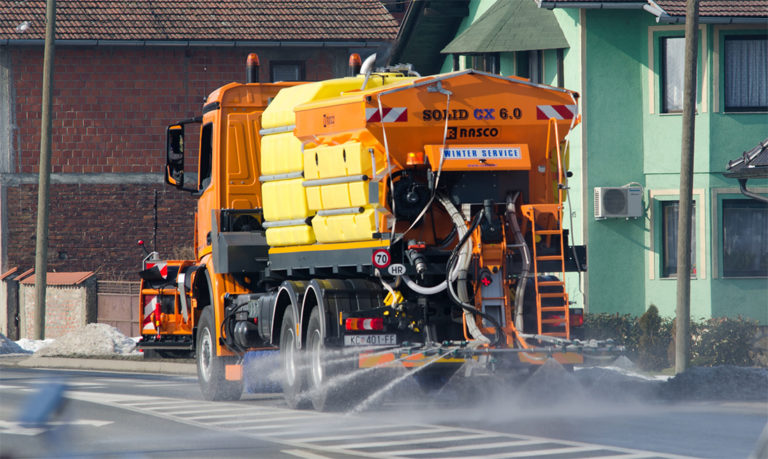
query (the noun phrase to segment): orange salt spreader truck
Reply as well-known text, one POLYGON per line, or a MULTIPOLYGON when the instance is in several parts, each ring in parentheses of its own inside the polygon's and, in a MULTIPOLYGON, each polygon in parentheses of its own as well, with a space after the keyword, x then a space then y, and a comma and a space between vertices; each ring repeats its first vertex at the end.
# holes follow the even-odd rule
POLYGON ((141 295, 142 349, 195 351, 201 389, 206 399, 238 399, 242 393, 242 356, 252 350, 279 350, 284 397, 291 408, 311 402, 318 411, 348 403, 349 391, 335 390, 328 381, 347 371, 395 366, 408 368, 419 381, 439 381, 469 362, 488 368, 531 368, 551 357, 568 366, 582 362, 586 347, 580 345, 581 309, 571 308, 563 273, 586 269, 585 248, 571 245, 563 223, 563 205, 568 185, 566 136, 578 121, 577 92, 472 70, 422 77, 405 66, 372 71, 372 60, 350 59, 354 76, 314 82, 258 83, 257 56, 249 55, 246 84, 230 83, 210 93, 199 117, 168 126, 166 183, 197 195, 193 260, 161 260, 154 251, 144 260, 141 295), (188 124, 200 124, 196 181, 188 186, 184 170, 184 131, 188 124))

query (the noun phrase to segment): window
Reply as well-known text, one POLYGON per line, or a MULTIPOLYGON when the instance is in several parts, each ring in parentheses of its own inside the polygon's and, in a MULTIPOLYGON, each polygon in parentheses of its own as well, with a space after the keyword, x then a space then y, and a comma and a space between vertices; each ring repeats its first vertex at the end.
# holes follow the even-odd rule
MULTIPOLYGON (((678 201, 666 201, 662 203, 662 245, 663 252, 661 277, 674 278, 677 274, 677 246, 679 205, 678 201)), ((695 204, 691 214, 691 269, 692 275, 696 274, 696 254, 695 213, 695 204)))
POLYGON ((303 81, 305 78, 304 67, 304 63, 300 61, 271 61, 270 66, 271 82, 288 81, 303 81))
MULTIPOLYGON (((499 61, 499 53, 487 53, 485 54, 468 54, 464 55, 465 61, 465 69, 472 69, 490 73, 498 74, 500 70, 499 61)), ((458 65, 457 55, 454 55, 454 70, 458 70, 459 66, 458 65)))
POLYGON ((724 43, 724 94, 726 111, 768 111, 768 38, 764 35, 743 35, 726 37, 724 43))
POLYGON ((540 49, 535 51, 522 51, 516 52, 516 72, 517 76, 527 78, 534 83, 543 83, 543 53, 540 49))
POLYGON ((671 113, 682 112, 683 104, 684 68, 685 40, 684 37, 665 37, 661 39, 661 88, 662 106, 661 111, 664 113, 671 113))
POLYGON ((199 174, 199 189, 202 190, 208 187, 211 181, 212 159, 213 142, 212 138, 213 130, 213 123, 207 123, 201 127, 199 174))
POLYGON ((724 199, 723 204, 723 277, 768 277, 768 204, 752 199, 724 199))

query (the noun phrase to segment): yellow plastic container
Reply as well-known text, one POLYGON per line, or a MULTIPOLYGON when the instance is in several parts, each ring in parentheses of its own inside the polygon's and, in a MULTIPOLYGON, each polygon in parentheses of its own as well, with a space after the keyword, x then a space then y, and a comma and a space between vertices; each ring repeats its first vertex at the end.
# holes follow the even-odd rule
POLYGON ((306 225, 297 225, 299 226, 294 226, 271 228, 266 229, 266 236, 267 244, 272 247, 298 245, 313 244, 316 240, 311 226, 306 225))
POLYGON ((262 194, 264 206, 264 217, 266 221, 274 221, 291 220, 305 218, 311 215, 308 206, 305 191, 300 177, 296 179, 282 180, 267 182, 262 185, 262 194))
POLYGON ((347 184, 334 184, 332 185, 326 185, 320 186, 321 192, 321 201, 324 209, 334 209, 351 207, 349 192, 349 188, 347 184))
POLYGON ((372 234, 377 231, 375 217, 375 212, 373 208, 368 208, 363 213, 333 216, 315 216, 312 220, 312 226, 318 242, 325 243, 357 241, 368 240, 372 239, 372 234))
POLYGON ((340 96, 342 92, 360 88, 363 80, 357 77, 342 78, 304 84, 281 90, 266 109, 262 117, 262 128, 271 128, 295 124, 294 107, 303 103, 340 96))
MULTIPOLYGON (((321 146, 306 150, 304 154, 304 174, 305 180, 322 179, 366 175, 369 179, 373 175, 371 157, 365 146, 358 142, 349 142, 344 144, 331 146, 321 146)), ((368 182, 363 180, 339 184, 310 186, 306 187, 308 205, 311 210, 332 209, 364 206, 369 204, 369 189, 368 182)))
POLYGON ((290 132, 283 133, 266 135, 262 137, 261 146, 261 175, 271 175, 303 171, 303 164, 302 143, 290 132))

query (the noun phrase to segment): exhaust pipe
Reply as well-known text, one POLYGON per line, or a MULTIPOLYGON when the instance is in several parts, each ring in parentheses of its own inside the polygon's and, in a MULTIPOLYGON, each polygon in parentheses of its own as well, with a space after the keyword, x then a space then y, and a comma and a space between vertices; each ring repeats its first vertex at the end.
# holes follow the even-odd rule
POLYGON ((366 58, 361 67, 360 72, 365 75, 365 77, 362 85, 361 90, 365 90, 368 81, 373 70, 377 54, 375 53, 366 58))
POLYGON ((251 53, 247 55, 246 70, 246 83, 259 83, 259 59, 257 53, 251 53))

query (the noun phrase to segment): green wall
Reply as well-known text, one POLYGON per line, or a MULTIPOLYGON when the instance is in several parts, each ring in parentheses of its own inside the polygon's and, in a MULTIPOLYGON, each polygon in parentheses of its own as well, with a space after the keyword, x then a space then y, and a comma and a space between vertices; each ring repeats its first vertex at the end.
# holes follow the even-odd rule
MULTIPOLYGON (((662 247, 661 230, 661 206, 663 201, 678 199, 682 120, 681 114, 660 114, 659 59, 659 37, 683 34, 682 26, 659 26, 649 13, 630 10, 585 10, 586 77, 585 94, 587 99, 585 119, 587 190, 586 203, 594 186, 621 186, 630 182, 640 183, 645 189, 645 216, 637 220, 609 219, 595 222, 591 207, 587 223, 589 258, 588 287, 588 308, 590 312, 602 312, 640 314, 651 304, 655 304, 664 316, 674 316, 676 303, 676 278, 661 278, 662 247)), ((715 35, 715 25, 704 25, 700 37, 694 171, 696 273, 691 280, 691 316, 697 318, 741 315, 768 323, 768 279, 724 279, 715 261, 722 248, 720 222, 722 196, 738 199, 739 194, 722 194, 738 187, 738 182, 721 177, 728 162, 754 146, 768 135, 768 114, 713 112, 716 102, 722 107, 722 76, 715 76, 715 69, 723 69, 721 52, 716 64, 715 47, 722 49, 722 32, 715 35)), ((750 181, 750 186, 768 186, 768 181, 750 181)))
MULTIPOLYGON (((645 32, 645 23, 637 12, 622 10, 586 10, 586 73, 585 96, 588 102, 585 114, 587 188, 590 194, 595 186, 622 186, 631 182, 644 183, 643 171, 642 60, 645 42, 637 39, 645 32)), ((645 237, 644 220, 609 219, 595 222, 593 207, 589 207, 587 220, 588 260, 588 308, 590 312, 619 312, 639 315, 645 310, 646 304, 643 278, 644 256, 648 246, 645 237)))

